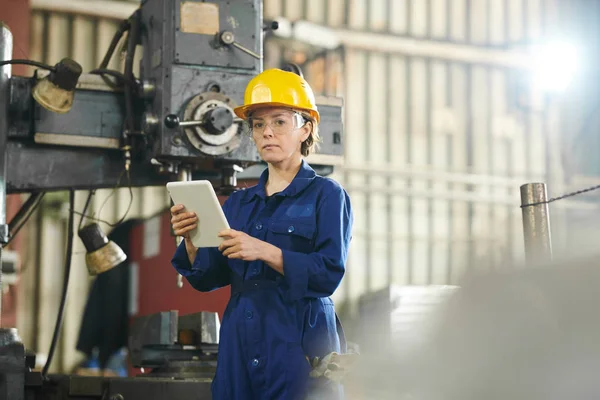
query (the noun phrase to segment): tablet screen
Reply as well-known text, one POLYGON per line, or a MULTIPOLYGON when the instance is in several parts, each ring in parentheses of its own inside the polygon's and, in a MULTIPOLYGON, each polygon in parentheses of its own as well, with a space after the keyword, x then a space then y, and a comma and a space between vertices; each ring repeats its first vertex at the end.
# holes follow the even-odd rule
POLYGON ((206 247, 218 247, 223 239, 217 236, 220 231, 230 228, 228 222, 223 212, 221 205, 210 181, 206 180, 198 180, 196 181, 180 181, 167 183, 167 189, 174 204, 182 204, 185 208, 185 212, 195 212, 198 218, 198 225, 194 230, 190 232, 190 238, 195 247, 201 248, 206 247))

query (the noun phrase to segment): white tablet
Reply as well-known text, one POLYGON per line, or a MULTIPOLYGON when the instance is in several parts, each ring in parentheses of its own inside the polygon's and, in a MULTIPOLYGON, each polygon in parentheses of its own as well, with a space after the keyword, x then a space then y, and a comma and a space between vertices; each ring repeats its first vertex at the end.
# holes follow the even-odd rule
POLYGON ((198 180, 196 181, 183 181, 169 182, 166 186, 170 196, 174 204, 183 204, 185 208, 186 212, 195 212, 198 218, 198 226, 190 232, 190 238, 193 244, 198 248, 209 247, 218 247, 221 243, 224 240, 216 235, 221 231, 230 227, 223 211, 213 187, 209 180, 198 180))

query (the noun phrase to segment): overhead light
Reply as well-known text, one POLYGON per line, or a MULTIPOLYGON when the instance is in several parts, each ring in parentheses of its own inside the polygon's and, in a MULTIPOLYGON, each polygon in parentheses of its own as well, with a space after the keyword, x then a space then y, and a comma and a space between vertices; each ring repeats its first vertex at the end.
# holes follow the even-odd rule
POLYGON ((556 41, 558 42, 550 42, 534 48, 532 52, 532 68, 534 84, 537 88, 545 92, 562 92, 569 86, 579 71, 581 66, 580 53, 577 47, 570 43, 556 41))
POLYGON ((109 240, 97 223, 91 223, 79 230, 78 234, 82 241, 86 249, 86 254, 85 258, 87 267, 90 275, 96 275, 107 271, 117 266, 126 260, 127 256, 117 244, 109 240))
POLYGON ((82 72, 82 66, 70 58, 65 58, 55 65, 49 75, 37 82, 33 90, 33 97, 43 107, 50 111, 61 114, 67 113, 71 109, 73 102, 75 89, 79 78, 82 72))

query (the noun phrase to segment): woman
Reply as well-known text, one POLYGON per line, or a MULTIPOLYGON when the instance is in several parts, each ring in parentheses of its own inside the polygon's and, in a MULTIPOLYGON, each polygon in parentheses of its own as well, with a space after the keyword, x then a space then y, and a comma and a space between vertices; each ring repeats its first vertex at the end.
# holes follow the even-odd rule
POLYGON ((189 233, 201 223, 194 214, 185 211, 182 205, 172 206, 172 223, 175 234, 184 237, 172 260, 174 266, 198 291, 210 291, 230 284, 232 293, 221 323, 220 340, 216 375, 212 385, 213 399, 287 399, 300 398, 315 387, 324 388, 339 399, 343 394, 336 384, 308 377, 311 367, 309 360, 335 352, 343 352, 345 345, 330 296, 337 288, 344 274, 353 219, 349 197, 342 187, 334 181, 317 175, 302 157, 309 155, 318 139, 319 115, 312 90, 304 79, 293 73, 271 68, 251 80, 246 88, 244 105, 235 109, 236 115, 248 121, 254 142, 261 157, 268 165, 256 186, 233 193, 222 206, 231 228, 218 234, 225 239, 218 248, 194 248, 189 239, 189 233))

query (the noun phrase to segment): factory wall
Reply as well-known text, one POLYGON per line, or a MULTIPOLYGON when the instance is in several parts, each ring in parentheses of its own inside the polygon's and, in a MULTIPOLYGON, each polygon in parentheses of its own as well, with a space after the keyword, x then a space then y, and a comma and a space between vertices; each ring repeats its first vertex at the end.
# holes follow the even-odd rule
MULTIPOLYGON (((332 175, 350 192, 356 218, 347 275, 335 298, 343 315, 354 316, 359 296, 391 284, 455 284, 463 272, 477 268, 495 268, 523 258, 519 184, 532 181, 556 182, 550 194, 563 189, 556 139, 556 105, 545 103, 518 78, 522 75, 507 62, 486 62, 486 48, 501 52, 509 44, 538 39, 548 27, 547 16, 552 9, 552 0, 427 0, 264 0, 265 18, 284 17, 292 21, 303 19, 334 28, 367 35, 374 32, 392 44, 385 50, 384 40, 355 46, 347 44, 333 50, 308 55, 276 40, 267 39, 265 67, 279 66, 290 60, 302 64, 307 78, 319 94, 344 96, 345 106, 345 164, 332 175), (440 55, 419 55, 393 43, 414 39, 416 49, 421 41, 440 44, 440 55), (448 55, 456 47, 474 49, 479 58, 462 59, 448 55)), ((30 57, 51 64, 68 55, 79 61, 86 71, 98 65, 120 20, 136 8, 136 1, 32 0, 30 57)), ((32 219, 23 281, 22 294, 35 300, 23 303, 17 322, 27 346, 42 353, 48 350, 62 284, 66 217, 66 193, 50 195, 32 219)), ((73 349, 90 283, 81 243, 76 240, 68 303, 59 350, 53 370, 69 370, 80 358, 73 349)), ((97 217, 115 222, 126 209, 130 200, 127 189, 97 191, 93 204, 97 217)), ((169 204, 164 188, 134 189, 130 217, 148 217, 169 204)), ((76 209, 81 210, 88 192, 76 193, 76 209)), ((111 67, 118 68, 121 62, 116 56, 111 67)))
MULTIPOLYGON (((286 44, 266 43, 270 64, 281 64, 288 60, 304 61, 306 77, 322 94, 343 96, 345 104, 345 164, 333 174, 350 192, 356 219, 347 275, 335 298, 348 316, 356 315, 359 296, 391 285, 457 284, 463 272, 480 268, 499 268, 523 260, 523 239, 519 193, 520 184, 535 181, 550 182, 551 194, 562 191, 562 166, 558 155, 557 106, 532 89, 519 69, 515 69, 504 50, 543 39, 555 14, 554 2, 538 0, 494 1, 443 0, 421 1, 349 0, 309 1, 265 0, 265 17, 292 21, 307 20, 354 38, 342 39, 343 47, 304 58, 302 51, 286 44), (437 52, 424 50, 437 45, 437 52), (495 59, 488 52, 499 51, 495 59)), ((558 206, 555 215, 555 227, 561 227, 562 208, 558 206)))

